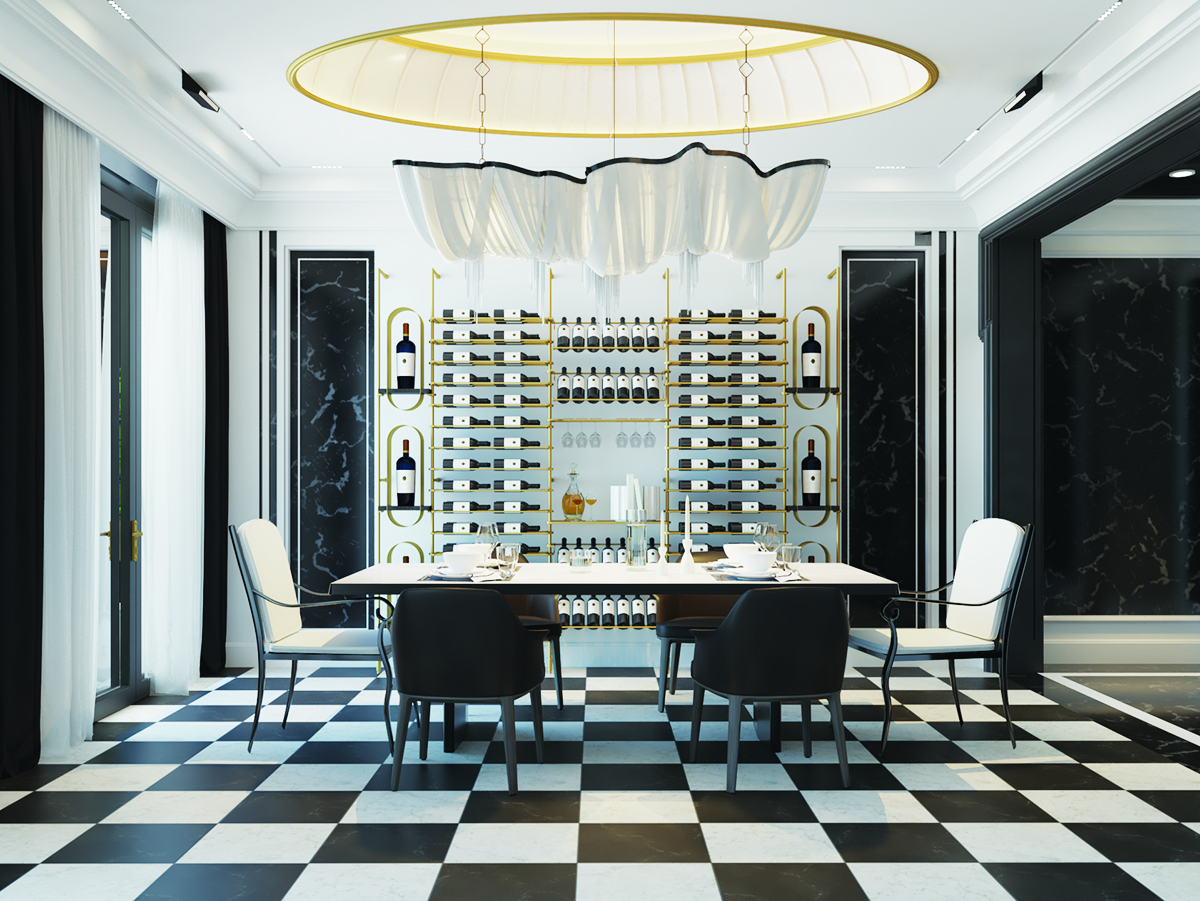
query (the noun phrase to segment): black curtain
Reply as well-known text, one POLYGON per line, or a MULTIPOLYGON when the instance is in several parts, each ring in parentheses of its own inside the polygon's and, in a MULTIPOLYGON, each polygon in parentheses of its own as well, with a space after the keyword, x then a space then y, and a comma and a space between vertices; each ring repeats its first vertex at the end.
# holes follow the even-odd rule
POLYGON ((202 675, 217 675, 225 668, 226 655, 228 522, 229 468, 228 464, 229 410, 228 275, 225 226, 205 212, 204 219, 206 410, 205 433, 204 540, 203 600, 200 670, 202 675))
POLYGON ((43 104, 0 75, 0 323, 0 385, 0 418, 8 438, 0 443, 0 571, 7 582, 0 594, 0 779, 36 766, 40 755, 40 702, 43 584, 44 470, 44 369, 42 293, 42 204, 43 104))

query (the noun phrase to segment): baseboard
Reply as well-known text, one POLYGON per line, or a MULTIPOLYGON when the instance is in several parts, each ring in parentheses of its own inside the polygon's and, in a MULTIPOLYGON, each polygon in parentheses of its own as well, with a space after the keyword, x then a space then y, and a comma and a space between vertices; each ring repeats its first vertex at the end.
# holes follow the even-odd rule
POLYGON ((230 668, 257 668, 257 654, 256 647, 253 643, 245 642, 226 642, 226 666, 230 668))
POLYGON ((1044 660, 1046 664, 1200 664, 1200 616, 1046 616, 1044 622, 1044 660))

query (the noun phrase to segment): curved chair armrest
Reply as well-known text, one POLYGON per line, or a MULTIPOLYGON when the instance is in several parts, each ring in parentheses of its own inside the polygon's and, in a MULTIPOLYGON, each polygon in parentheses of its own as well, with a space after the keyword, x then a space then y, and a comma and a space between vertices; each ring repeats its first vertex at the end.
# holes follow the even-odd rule
POLYGON ((251 589, 254 595, 274 605, 294 609, 304 609, 353 603, 364 601, 374 601, 384 603, 389 609, 389 615, 394 606, 384 596, 377 596, 347 597, 335 600, 320 602, 291 604, 278 601, 255 589, 251 589))
POLYGON ((987 600, 976 603, 966 603, 942 599, 930 600, 914 597, 895 597, 885 600, 882 605, 880 612, 885 621, 894 623, 899 614, 898 602, 923 603, 929 603, 941 606, 952 606, 979 607, 988 605, 1011 593, 1012 589, 1010 588, 987 600))
POLYGON ((953 580, 952 580, 937 588, 923 591, 911 590, 901 590, 899 594, 907 596, 907 595, 922 597, 933 594, 938 594, 953 585, 953 580))

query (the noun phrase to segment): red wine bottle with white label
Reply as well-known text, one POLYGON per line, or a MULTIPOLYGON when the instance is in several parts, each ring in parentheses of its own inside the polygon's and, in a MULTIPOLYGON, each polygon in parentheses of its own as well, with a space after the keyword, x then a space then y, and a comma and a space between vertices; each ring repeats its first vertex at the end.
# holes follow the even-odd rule
POLYGON ((820 460, 815 454, 815 440, 809 439, 808 444, 808 454, 801 463, 801 498, 803 506, 819 506, 821 502, 822 465, 820 460))
POLYGON ((397 505, 402 507, 413 506, 415 501, 416 463, 409 454, 409 440, 403 440, 402 447, 402 455, 397 461, 395 465, 397 472, 397 505))
POLYGON ((815 338, 815 327, 813 323, 808 323, 808 339, 801 345, 802 367, 802 387, 809 388, 821 387, 822 346, 815 338))
POLYGON ((402 339, 396 345, 397 389, 411 389, 415 387, 416 358, 416 347, 409 337, 409 323, 403 323, 402 339))

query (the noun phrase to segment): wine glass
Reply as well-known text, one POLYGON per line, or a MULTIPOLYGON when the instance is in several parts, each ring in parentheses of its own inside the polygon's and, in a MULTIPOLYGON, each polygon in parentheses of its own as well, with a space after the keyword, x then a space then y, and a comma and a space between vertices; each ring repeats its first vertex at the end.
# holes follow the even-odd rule
POLYGON ((566 430, 562 435, 560 441, 560 446, 564 448, 570 448, 574 446, 574 439, 569 430, 566 430))
POLYGON ((643 446, 646 448, 653 448, 656 443, 656 439, 654 433, 648 430, 643 439, 643 446))
POLYGON ((753 543, 756 549, 760 551, 764 549, 761 540, 762 531, 766 524, 762 522, 758 522, 749 525, 749 534, 751 534, 753 543))
POLYGON ((587 433, 581 425, 581 430, 576 437, 575 442, 577 448, 585 448, 589 446, 589 441, 587 433))
POLYGON ((629 443, 629 438, 623 430, 623 427, 616 436, 615 443, 617 448, 626 448, 629 443))
POLYGON ((584 488, 584 501, 588 508, 592 507, 598 500, 596 491, 590 488, 584 488))
POLYGON ((602 444, 602 437, 598 431, 598 427, 594 427, 594 431, 590 437, 590 446, 593 448, 600 448, 602 444))
POLYGON ((763 551, 776 552, 782 543, 782 537, 775 525, 768 523, 763 523, 760 535, 758 536, 760 545, 763 551))
POLYGON ((498 531, 497 524, 493 522, 486 522, 479 525, 477 536, 477 543, 488 545, 488 550, 487 557, 490 558, 498 542, 498 531))
POLYGON ((642 439, 641 434, 635 431, 632 435, 629 436, 629 446, 632 448, 640 448, 642 445, 642 439))
POLYGON ((515 567, 519 559, 520 553, 520 544, 500 544, 497 551, 497 558, 500 564, 500 567, 505 579, 511 579, 515 571, 515 567))

